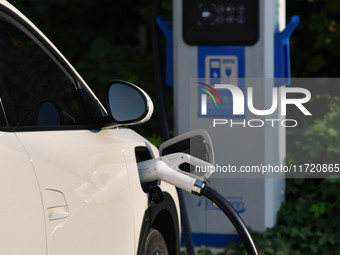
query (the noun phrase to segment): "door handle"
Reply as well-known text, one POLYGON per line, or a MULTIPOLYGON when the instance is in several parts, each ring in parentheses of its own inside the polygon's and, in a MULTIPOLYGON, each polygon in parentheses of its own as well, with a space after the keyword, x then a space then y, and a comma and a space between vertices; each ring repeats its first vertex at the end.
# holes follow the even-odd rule
POLYGON ((51 207, 47 208, 47 212, 49 220, 55 220, 64 218, 68 217, 69 213, 69 210, 67 205, 63 206, 61 206, 51 207))
POLYGON ((46 189, 45 192, 45 197, 47 212, 48 219, 51 221, 54 220, 61 219, 65 218, 69 216, 69 208, 66 201, 64 194, 60 191, 51 189, 46 189))

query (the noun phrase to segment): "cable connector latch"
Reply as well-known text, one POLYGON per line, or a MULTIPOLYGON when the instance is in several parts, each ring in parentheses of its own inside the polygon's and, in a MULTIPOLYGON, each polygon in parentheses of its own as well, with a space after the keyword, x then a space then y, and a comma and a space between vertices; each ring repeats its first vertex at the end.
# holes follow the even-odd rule
POLYGON ((205 183, 198 180, 196 180, 192 189, 192 193, 196 195, 201 196, 201 192, 203 188, 204 190, 205 184, 205 183))

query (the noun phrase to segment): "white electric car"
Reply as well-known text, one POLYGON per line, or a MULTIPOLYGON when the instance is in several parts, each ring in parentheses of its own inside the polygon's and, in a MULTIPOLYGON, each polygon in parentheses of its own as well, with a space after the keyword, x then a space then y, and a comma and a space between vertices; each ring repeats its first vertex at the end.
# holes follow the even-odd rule
POLYGON ((159 189, 155 186, 141 186, 136 162, 158 157, 158 149, 130 129, 118 128, 121 124, 128 125, 142 123, 150 118, 153 108, 150 98, 138 87, 122 81, 113 81, 109 83, 106 93, 108 107, 104 108, 79 75, 53 45, 33 24, 8 2, 0 0, 0 173, 0 254, 5 255, 38 255, 149 254, 179 254, 179 210, 177 194, 174 187, 162 182, 159 189))

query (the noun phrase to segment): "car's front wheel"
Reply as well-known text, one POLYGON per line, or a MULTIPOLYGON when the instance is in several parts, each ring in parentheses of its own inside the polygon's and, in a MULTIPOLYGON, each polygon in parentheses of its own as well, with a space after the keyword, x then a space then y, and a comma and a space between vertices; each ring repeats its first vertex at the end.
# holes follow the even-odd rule
POLYGON ((144 249, 143 255, 168 255, 168 251, 167 246, 163 237, 159 231, 155 229, 151 228, 147 237, 144 249))

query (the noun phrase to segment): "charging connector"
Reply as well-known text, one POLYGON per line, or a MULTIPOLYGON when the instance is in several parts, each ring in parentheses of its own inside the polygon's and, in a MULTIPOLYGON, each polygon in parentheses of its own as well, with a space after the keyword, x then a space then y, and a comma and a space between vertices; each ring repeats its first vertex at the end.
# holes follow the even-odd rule
POLYGON ((180 169, 180 166, 185 163, 195 166, 195 169, 201 169, 201 167, 205 167, 207 169, 213 165, 205 161, 199 159, 188 154, 182 153, 174 153, 159 158, 143 161, 138 163, 139 174, 142 184, 144 184, 158 180, 164 181, 188 192, 200 195, 202 189, 205 185, 205 181, 212 173, 207 170, 203 176, 198 176, 184 171, 180 169))
POLYGON ((248 254, 254 255, 258 254, 256 247, 242 219, 226 199, 220 194, 208 186, 205 181, 213 173, 208 170, 212 168, 212 164, 187 154, 183 153, 174 153, 159 158, 143 161, 138 163, 138 167, 140 179, 143 184, 159 180, 160 181, 164 181, 188 192, 199 196, 203 195, 216 204, 225 214, 233 224, 245 245, 248 254), (198 176, 191 173, 181 170, 180 166, 185 163, 189 164, 192 166, 205 169, 205 174, 202 176, 198 176))

